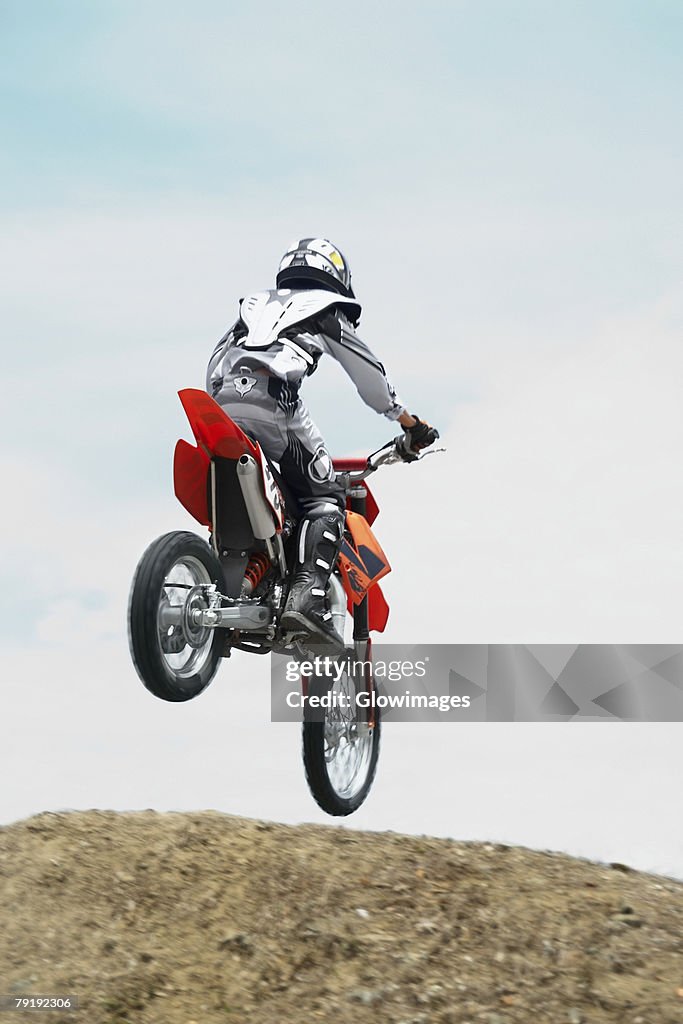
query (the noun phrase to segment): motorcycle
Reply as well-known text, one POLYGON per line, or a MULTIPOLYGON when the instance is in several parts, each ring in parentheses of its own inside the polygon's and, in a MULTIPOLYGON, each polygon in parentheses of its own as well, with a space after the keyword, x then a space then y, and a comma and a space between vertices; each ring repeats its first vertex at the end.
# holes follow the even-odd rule
POLYGON ((332 815, 349 815, 364 802, 376 773, 382 720, 374 698, 371 633, 384 631, 390 610, 378 582, 390 571, 390 564, 371 528, 379 508, 365 480, 381 466, 423 458, 406 447, 404 436, 393 439, 367 458, 334 459, 335 475, 347 494, 346 528, 342 548, 328 586, 328 606, 343 646, 321 650, 319 642, 304 634, 282 631, 280 621, 296 556, 297 507, 276 467, 270 465, 258 443, 246 434, 206 392, 194 388, 178 392, 197 444, 178 440, 174 455, 174 490, 182 506, 209 531, 209 542, 188 531, 174 531, 157 538, 142 555, 132 583, 128 611, 129 644, 133 663, 144 686, 158 698, 176 703, 193 699, 208 688, 222 660, 236 650, 257 654, 280 653, 307 665, 301 679, 304 695, 303 762, 310 791, 322 809, 332 815), (322 654, 345 666, 331 674, 316 670, 322 654))

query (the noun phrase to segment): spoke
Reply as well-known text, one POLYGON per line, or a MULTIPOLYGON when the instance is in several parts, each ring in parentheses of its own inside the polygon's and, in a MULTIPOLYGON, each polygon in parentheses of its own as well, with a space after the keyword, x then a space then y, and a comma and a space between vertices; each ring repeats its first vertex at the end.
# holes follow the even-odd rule
POLYGON ((214 635, 209 630, 203 643, 200 632, 190 644, 184 630, 187 600, 192 601, 191 592, 213 584, 208 571, 199 559, 186 555, 170 568, 161 587, 157 618, 159 645, 163 659, 171 672, 181 678, 191 676, 198 672, 209 656, 214 635))
POLYGON ((339 682, 333 685, 330 692, 339 697, 342 693, 347 699, 347 707, 342 707, 340 702, 326 713, 325 724, 324 755, 330 782, 336 792, 341 796, 351 796, 358 792, 365 783, 372 756, 373 736, 371 731, 364 727, 364 722, 361 718, 362 713, 355 703, 355 687, 350 677, 346 676, 339 682))

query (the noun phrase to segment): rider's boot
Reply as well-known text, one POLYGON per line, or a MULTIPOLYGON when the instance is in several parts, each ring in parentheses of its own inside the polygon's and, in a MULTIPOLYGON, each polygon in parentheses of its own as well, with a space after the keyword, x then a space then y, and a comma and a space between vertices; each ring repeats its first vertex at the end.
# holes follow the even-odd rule
POLYGON ((342 544, 345 515, 340 509, 334 511, 315 514, 302 519, 299 526, 296 568, 281 621, 282 629, 294 632, 305 632, 311 635, 311 639, 343 647, 343 638, 336 632, 326 598, 327 586, 342 544))

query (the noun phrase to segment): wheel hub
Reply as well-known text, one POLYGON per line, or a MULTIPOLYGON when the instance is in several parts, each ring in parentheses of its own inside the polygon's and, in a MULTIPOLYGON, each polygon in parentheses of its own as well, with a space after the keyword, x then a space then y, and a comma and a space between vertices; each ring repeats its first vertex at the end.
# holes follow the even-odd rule
POLYGON ((210 632, 207 627, 200 625, 201 619, 201 612, 209 608, 209 603, 204 585, 198 585, 190 590, 183 608, 182 621, 182 630, 187 644, 191 647, 197 649, 201 647, 206 643, 210 632))

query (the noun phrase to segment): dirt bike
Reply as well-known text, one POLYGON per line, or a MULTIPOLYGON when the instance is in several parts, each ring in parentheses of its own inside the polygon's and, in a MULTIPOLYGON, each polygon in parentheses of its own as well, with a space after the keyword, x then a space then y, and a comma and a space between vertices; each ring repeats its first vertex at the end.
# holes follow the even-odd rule
MULTIPOLYGON (((279 625, 296 556, 297 504, 275 467, 270 465, 258 443, 243 431, 206 392, 189 388, 178 392, 197 444, 178 440, 174 455, 174 488, 181 505, 209 531, 209 542, 188 531, 173 531, 158 538, 144 552, 133 579, 128 609, 129 643, 133 662, 145 687, 160 699, 177 702, 190 700, 206 690, 222 660, 236 650, 259 654, 282 653, 301 662, 314 659, 322 650, 305 635, 283 632, 279 625)), ((305 704, 303 719, 303 760, 308 784, 317 803, 330 815, 348 815, 357 809, 368 795, 376 770, 382 725, 373 698, 357 700, 359 690, 374 691, 371 632, 383 632, 390 612, 378 582, 390 571, 390 564, 371 528, 379 508, 365 480, 382 465, 422 458, 406 447, 404 437, 396 438, 367 458, 334 459, 334 470, 347 495, 346 529, 342 548, 326 594, 337 633, 345 642, 333 652, 347 667, 342 673, 302 675, 302 687, 309 696, 328 697, 329 709, 312 713, 313 700, 305 704)))

